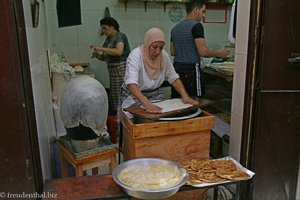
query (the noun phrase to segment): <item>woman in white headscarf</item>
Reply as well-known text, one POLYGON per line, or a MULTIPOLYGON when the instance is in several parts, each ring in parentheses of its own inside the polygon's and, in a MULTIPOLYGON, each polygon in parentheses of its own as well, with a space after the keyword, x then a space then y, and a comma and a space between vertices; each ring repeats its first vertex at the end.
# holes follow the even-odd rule
POLYGON ((121 89, 120 104, 120 108, 126 108, 135 103, 143 106, 147 112, 154 113, 161 113, 162 108, 155 105, 151 102, 159 100, 164 100, 165 98, 162 92, 159 88, 163 83, 166 80, 176 89, 181 96, 183 102, 192 104, 193 105, 198 105, 197 101, 189 97, 178 75, 175 70, 168 54, 164 49, 165 43, 165 34, 160 28, 151 28, 146 32, 143 44, 132 50, 127 60, 124 83, 121 89))

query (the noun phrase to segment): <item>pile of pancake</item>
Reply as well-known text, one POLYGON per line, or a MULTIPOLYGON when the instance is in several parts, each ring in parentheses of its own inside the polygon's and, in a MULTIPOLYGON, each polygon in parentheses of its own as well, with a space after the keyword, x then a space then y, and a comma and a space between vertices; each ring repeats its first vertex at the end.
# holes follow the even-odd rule
POLYGON ((250 178, 249 174, 242 170, 237 168, 237 167, 232 160, 201 160, 191 159, 193 160, 181 162, 183 163, 181 164, 188 170, 189 174, 189 179, 187 182, 188 185, 192 185, 206 183, 214 183, 226 181, 231 180, 231 181, 246 180, 250 178))
POLYGON ((169 188, 174 186, 180 183, 183 179, 186 173, 186 169, 173 165, 168 165, 150 164, 152 165, 147 165, 129 166, 123 169, 118 175, 119 180, 125 184, 136 190, 143 191, 156 190, 160 190, 169 188))

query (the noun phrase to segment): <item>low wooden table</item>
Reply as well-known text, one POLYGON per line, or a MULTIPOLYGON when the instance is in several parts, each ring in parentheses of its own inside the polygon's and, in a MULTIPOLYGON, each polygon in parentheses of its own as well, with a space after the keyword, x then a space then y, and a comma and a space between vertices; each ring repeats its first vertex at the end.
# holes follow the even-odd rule
MULTIPOLYGON (((131 197, 123 191, 119 185, 115 183, 111 175, 94 175, 92 176, 69 177, 65 178, 55 179, 46 180, 43 191, 43 200, 89 200, 93 199, 104 200, 114 200, 118 199, 122 200, 127 199, 137 199, 132 197, 131 197)), ((229 183, 216 185, 204 188, 197 188, 185 185, 180 188, 179 192, 165 200, 182 200, 190 198, 190 192, 193 192, 193 195, 197 195, 197 199, 203 200, 207 199, 207 189, 214 189, 214 194, 213 199, 216 200, 218 199, 218 188, 222 185, 236 184, 236 193, 232 199, 238 200, 239 196, 240 182, 229 183)), ((224 192, 223 188, 221 192, 224 192)))
MULTIPOLYGON (((54 200, 52 199, 61 200, 89 200, 93 199, 102 200, 109 200, 118 199, 122 200, 126 199, 135 200, 139 199, 130 196, 122 190, 120 186, 115 183, 111 175, 99 175, 95 176, 70 177, 68 178, 55 179, 47 180, 43 192, 44 196, 43 200, 54 200)), ((179 200, 186 199, 191 194, 187 193, 192 190, 198 197, 202 197, 207 194, 203 194, 203 190, 199 190, 199 189, 188 186, 183 186, 178 193, 166 199, 167 200, 179 200)), ((204 200, 206 198, 200 198, 204 200)))

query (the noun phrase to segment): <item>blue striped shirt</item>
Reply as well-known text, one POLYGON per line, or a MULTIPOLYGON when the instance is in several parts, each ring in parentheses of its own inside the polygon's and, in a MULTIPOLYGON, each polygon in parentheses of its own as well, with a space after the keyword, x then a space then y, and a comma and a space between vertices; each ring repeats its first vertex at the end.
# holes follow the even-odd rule
POLYGON ((171 32, 171 43, 172 41, 175 48, 175 53, 174 62, 187 63, 200 63, 200 56, 198 53, 195 42, 195 38, 204 38, 204 30, 202 24, 195 20, 193 20, 185 19, 174 27, 171 32))

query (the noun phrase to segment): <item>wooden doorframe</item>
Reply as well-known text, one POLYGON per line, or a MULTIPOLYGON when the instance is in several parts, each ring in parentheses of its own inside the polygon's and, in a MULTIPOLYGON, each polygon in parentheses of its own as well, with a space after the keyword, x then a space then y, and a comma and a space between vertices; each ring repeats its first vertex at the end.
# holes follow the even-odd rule
MULTIPOLYGON (((262 29, 262 23, 261 25, 262 17, 262 0, 252 0, 250 8, 250 17, 249 26, 249 30, 248 49, 247 66, 246 71, 245 90, 244 111, 243 120, 242 135, 240 159, 241 164, 247 168, 250 168, 251 164, 252 157, 251 152, 253 152, 252 143, 254 137, 253 132, 254 128, 254 121, 256 109, 255 106, 259 99, 257 96, 257 89, 256 85, 258 77, 258 71, 260 52, 260 45, 262 29)), ((252 199, 252 180, 241 184, 241 191, 240 193, 241 199, 252 199)))
MULTIPOLYGON (((267 2, 262 0, 251 0, 250 15, 249 30, 248 49, 247 66, 246 71, 245 92, 244 111, 242 132, 241 151, 240 161, 245 167, 249 168, 253 167, 253 157, 255 137, 254 133, 256 132, 258 128, 257 123, 261 117, 256 114, 260 113, 259 106, 261 102, 260 87, 259 83, 260 79, 260 69, 262 57, 261 53, 263 49, 262 48, 261 44, 264 38, 264 26, 263 22, 265 17, 265 6, 267 6, 267 2)), ((247 182, 243 182, 241 186, 240 197, 242 199, 252 199, 253 183, 253 179, 247 182)))
POLYGON ((24 14, 22 0, 14 0, 16 20, 18 38, 19 43, 20 57, 22 72, 22 79, 23 81, 26 110, 28 126, 28 132, 25 134, 28 134, 30 142, 31 153, 32 159, 32 164, 35 182, 36 191, 42 194, 43 186, 43 180, 42 173, 40 156, 38 135, 37 131, 35 113, 34 101, 33 97, 31 75, 29 57, 28 51, 25 21, 24 20, 24 14))
POLYGON ((35 113, 32 89, 30 68, 26 33, 22 0, 1 0, 0 7, 2 11, 0 23, 1 28, 0 51, 0 57, 2 62, 0 78, 1 91, 0 95, 1 101, 0 106, 1 110, 0 114, 1 120, 1 131, 0 135, 4 143, 1 148, 1 156, 0 163, 2 171, 1 176, 5 181, 1 181, 0 187, 2 192, 29 193, 37 192, 42 193, 43 182, 38 141, 35 113))
POLYGON ((246 167, 250 167, 251 155, 248 154, 252 151, 250 141, 252 141, 253 121, 255 110, 254 104, 255 105, 258 99, 256 95, 257 93, 257 89, 256 85, 257 79, 257 75, 258 71, 257 68, 259 64, 259 58, 261 34, 261 22, 262 18, 261 13, 262 5, 261 7, 262 1, 260 0, 251 0, 250 16, 250 20, 249 27, 256 27, 249 29, 248 52, 246 73, 245 90, 244 112, 243 122, 242 135, 241 156, 240 160, 246 167))

